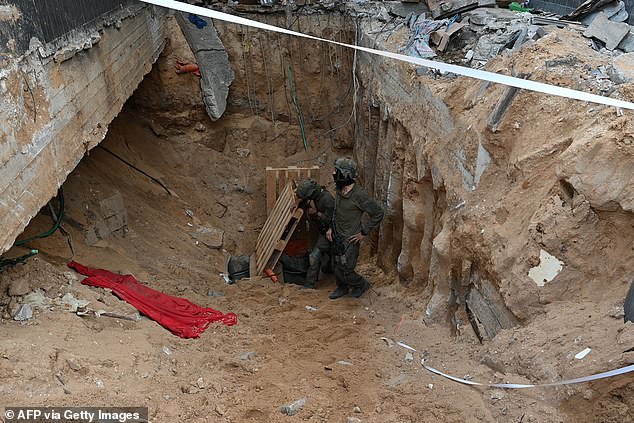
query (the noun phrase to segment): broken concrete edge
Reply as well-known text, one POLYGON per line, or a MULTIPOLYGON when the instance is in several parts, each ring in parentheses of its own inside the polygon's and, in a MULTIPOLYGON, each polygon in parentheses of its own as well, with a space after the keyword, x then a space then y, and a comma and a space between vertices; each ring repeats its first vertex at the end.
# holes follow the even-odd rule
POLYGON ((157 9, 158 7, 141 2, 127 5, 123 8, 115 10, 108 14, 103 16, 92 24, 73 30, 51 42, 47 43, 43 43, 39 40, 35 38, 31 40, 30 50, 36 48, 41 58, 47 58, 53 56, 56 62, 62 62, 71 58, 80 51, 91 48, 100 41, 101 37, 105 29, 112 27, 119 29, 122 21, 128 19, 135 17, 145 8, 157 9))
POLYGON ((608 15, 602 12, 600 12, 583 34, 586 37, 591 38, 595 38, 605 43, 608 50, 614 50, 628 34, 631 28, 628 24, 610 21, 608 15))

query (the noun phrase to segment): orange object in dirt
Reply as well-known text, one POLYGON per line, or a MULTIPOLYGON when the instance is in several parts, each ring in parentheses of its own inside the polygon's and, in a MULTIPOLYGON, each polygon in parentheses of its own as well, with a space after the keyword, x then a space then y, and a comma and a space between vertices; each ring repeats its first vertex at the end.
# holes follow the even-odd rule
POLYGON ((264 272, 268 277, 270 277, 273 282, 278 282, 278 280, 276 274, 270 269, 265 269, 264 272))
POLYGON ((198 65, 195 64, 185 63, 181 61, 177 61, 176 64, 176 69, 177 73, 192 73, 198 76, 201 76, 200 71, 198 65))

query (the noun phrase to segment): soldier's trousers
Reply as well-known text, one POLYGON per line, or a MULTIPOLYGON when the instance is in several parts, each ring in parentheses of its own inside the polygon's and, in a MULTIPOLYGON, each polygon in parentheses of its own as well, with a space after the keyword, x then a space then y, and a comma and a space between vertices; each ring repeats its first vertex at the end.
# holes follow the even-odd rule
POLYGON ((359 254, 359 249, 360 247, 358 243, 350 243, 344 240, 344 254, 340 255, 335 255, 334 259, 335 267, 335 277, 338 288, 341 286, 349 288, 355 288, 362 287, 366 284, 366 280, 354 270, 356 266, 359 254))
POLYGON ((311 286, 315 286, 318 278, 321 265, 323 258, 325 254, 331 255, 330 251, 331 247, 330 243, 324 235, 320 234, 316 244, 309 256, 309 266, 306 277, 307 285, 311 286))

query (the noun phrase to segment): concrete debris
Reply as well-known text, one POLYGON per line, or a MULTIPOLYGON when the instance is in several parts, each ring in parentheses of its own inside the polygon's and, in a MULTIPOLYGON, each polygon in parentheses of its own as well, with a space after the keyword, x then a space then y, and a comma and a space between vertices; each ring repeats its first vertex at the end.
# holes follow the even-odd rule
POLYGON ((359 418, 355 417, 348 417, 346 421, 346 423, 360 423, 362 422, 359 418))
POLYGON ((634 33, 630 28, 630 30, 619 44, 617 48, 627 53, 629 53, 634 52, 634 33))
POLYGON ((226 109, 229 87, 236 76, 230 66, 228 55, 212 23, 201 28, 192 25, 182 13, 177 13, 176 16, 184 35, 194 54, 201 74, 200 85, 208 116, 214 121, 220 118, 226 109))
POLYGON ((613 1, 599 8, 584 16, 580 21, 585 25, 590 26, 595 19, 600 13, 604 13, 611 21, 616 22, 624 22, 628 19, 629 15, 625 7, 625 3, 622 1, 613 1))
POLYGON ((241 360, 249 360, 253 359, 256 355, 256 352, 254 351, 250 351, 239 355, 238 358, 241 360))
POLYGON ((29 294, 24 297, 23 303, 32 307, 42 309, 48 309, 52 303, 51 299, 47 298, 41 290, 36 291, 29 294))
POLYGON ((412 353, 408 351, 405 355, 405 361, 409 363, 412 363, 414 360, 413 354, 412 353))
POLYGON ((79 300, 74 297, 72 293, 67 293, 61 299, 54 301, 59 305, 63 307, 66 310, 74 313, 80 308, 85 308, 90 302, 86 300, 79 300))
POLYGON ((21 305, 17 312, 12 316, 14 320, 19 321, 25 321, 31 319, 33 316, 33 311, 30 305, 26 304, 22 304, 24 305, 21 305))
POLYGON ((194 233, 190 234, 193 238, 201 242, 209 248, 212 249, 218 249, 222 248, 223 243, 224 231, 214 228, 208 226, 194 225, 196 229, 194 233))
MULTIPOLYGON (((207 296, 212 297, 220 297, 225 296, 225 293, 223 292, 219 292, 211 290, 210 289, 207 293, 207 296)), ((229 279, 225 274, 225 281, 228 281, 229 279)))
POLYGON ((335 363, 341 365, 346 366, 352 366, 352 363, 347 361, 341 360, 339 361, 338 361, 335 363))
POLYGON ((104 382, 100 379, 96 378, 98 379, 95 379, 95 383, 99 389, 104 389, 105 387, 105 386, 104 382))
POLYGON ((84 234, 85 241, 88 245, 92 246, 105 239, 111 235, 116 233, 125 232, 128 224, 128 217, 123 198, 117 190, 114 195, 103 200, 99 204, 99 209, 94 223, 87 228, 84 234))
POLYGON ((172 353, 170 349, 166 346, 164 346, 163 345, 162 350, 166 355, 171 355, 172 353))
POLYGON ((416 15, 420 15, 429 12, 429 8, 425 2, 410 2, 393 1, 389 2, 383 2, 388 9, 388 13, 395 16, 399 17, 404 18, 411 14, 416 15))
POLYGON ((608 70, 609 76, 611 81, 618 85, 623 83, 630 82, 634 79, 634 52, 632 53, 626 53, 619 56, 614 59, 612 65, 608 70))
POLYGON ((318 311, 319 309, 312 306, 306 305, 305 308, 308 311, 318 311))
POLYGON ((497 0, 455 0, 451 2, 428 0, 428 4, 432 14, 435 19, 451 16, 480 7, 495 6, 497 0))
POLYGON ((542 249, 540 251, 539 264, 531 268, 528 273, 528 276, 540 287, 551 281, 560 273, 563 268, 563 262, 542 249))
POLYGON ((290 404, 284 405, 280 407, 280 412, 283 414, 290 416, 294 416, 304 405, 306 401, 306 398, 302 398, 290 404))
POLYGON ((610 21, 606 13, 600 12, 589 27, 583 34, 586 37, 591 38, 595 38, 605 43, 607 50, 614 50, 630 31, 630 26, 625 23, 619 23, 610 21))
POLYGON ((205 389, 206 387, 206 385, 202 377, 199 377, 196 382, 196 385, 201 389, 205 389))
POLYGON ((355 406, 354 408, 353 406, 353 412, 356 413, 362 413, 362 411, 360 407, 359 406, 355 406))

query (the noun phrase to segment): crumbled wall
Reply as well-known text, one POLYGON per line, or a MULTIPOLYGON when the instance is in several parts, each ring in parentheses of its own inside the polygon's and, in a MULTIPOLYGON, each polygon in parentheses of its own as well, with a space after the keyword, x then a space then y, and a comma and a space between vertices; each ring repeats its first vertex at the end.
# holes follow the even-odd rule
POLYGON ((86 152, 99 143, 105 135, 109 124, 146 74, 162 49, 165 41, 164 30, 165 10, 148 6, 133 9, 114 25, 86 27, 70 35, 63 45, 43 44, 35 38, 31 39, 29 50, 22 56, 3 61, 0 70, 0 95, 3 100, 0 104, 0 226, 6 229, 0 236, 0 252, 6 251, 40 208, 46 204, 86 152))

